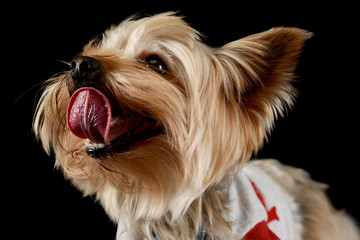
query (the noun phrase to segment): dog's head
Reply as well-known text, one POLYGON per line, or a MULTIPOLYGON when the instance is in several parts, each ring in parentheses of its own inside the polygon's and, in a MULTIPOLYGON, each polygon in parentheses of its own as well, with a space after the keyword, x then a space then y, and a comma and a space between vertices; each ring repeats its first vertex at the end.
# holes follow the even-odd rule
POLYGON ((229 43, 219 48, 211 48, 201 42, 200 35, 180 18, 167 13, 137 20, 129 19, 105 32, 102 38, 93 39, 70 64, 71 70, 49 81, 40 100, 34 122, 34 130, 48 153, 54 150, 57 165, 62 167, 66 176, 72 179, 75 185, 87 194, 97 193, 111 217, 117 220, 121 211, 127 211, 139 218, 151 217, 156 218, 170 210, 172 218, 179 215, 210 186, 216 185, 235 167, 242 164, 260 148, 277 115, 282 113, 285 107, 292 104, 296 92, 291 84, 294 69, 304 41, 312 35, 308 32, 295 28, 276 28, 229 43))

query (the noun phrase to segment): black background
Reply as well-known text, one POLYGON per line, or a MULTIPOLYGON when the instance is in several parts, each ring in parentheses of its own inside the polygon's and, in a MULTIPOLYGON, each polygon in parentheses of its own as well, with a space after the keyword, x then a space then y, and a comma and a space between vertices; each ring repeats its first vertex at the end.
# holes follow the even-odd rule
POLYGON ((46 155, 32 133, 31 124, 40 83, 68 67, 59 61, 70 61, 92 37, 100 34, 112 24, 120 23, 124 18, 136 13, 152 14, 170 10, 179 11, 178 15, 186 16, 185 20, 207 37, 206 43, 216 48, 233 40, 277 26, 293 26, 307 29, 315 34, 313 38, 307 41, 296 72, 299 76, 299 82, 295 84, 301 93, 293 110, 289 111, 284 119, 279 119, 269 141, 258 154, 258 158, 276 158, 287 164, 307 169, 315 180, 327 183, 331 186, 328 193, 337 209, 345 209, 360 220, 360 209, 358 205, 359 175, 358 137, 359 133, 358 106, 359 71, 358 34, 359 26, 355 12, 356 6, 345 3, 320 5, 300 3, 272 4, 217 1, 204 4, 171 4, 157 1, 137 2, 123 2, 89 1, 82 4, 73 2, 45 3, 40 4, 12 3, 2 7, 2 33, 1 38, 2 56, 1 81, 3 142, 1 163, 2 209, 5 225, 4 229, 16 238, 47 239, 114 239, 116 229, 95 200, 90 197, 85 198, 65 180, 60 171, 54 169, 54 157, 46 155))

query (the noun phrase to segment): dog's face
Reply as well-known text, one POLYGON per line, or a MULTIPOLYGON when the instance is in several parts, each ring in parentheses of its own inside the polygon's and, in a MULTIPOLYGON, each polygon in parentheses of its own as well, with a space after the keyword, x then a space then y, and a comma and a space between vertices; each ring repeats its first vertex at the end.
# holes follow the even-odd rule
POLYGON ((127 20, 105 32, 102 39, 95 39, 85 46, 82 52, 70 64, 71 70, 56 78, 50 80, 41 98, 34 123, 35 131, 47 152, 55 151, 57 165, 62 167, 66 175, 86 194, 97 193, 111 217, 116 220, 123 208, 116 211, 112 205, 127 206, 136 217, 159 217, 166 211, 170 211, 173 217, 182 213, 207 188, 218 183, 235 167, 245 162, 261 145, 277 114, 281 114, 285 105, 291 105, 295 92, 290 83, 303 43, 311 34, 303 30, 292 28, 277 28, 232 42, 220 48, 211 48, 201 42, 198 32, 187 25, 181 18, 166 13, 138 20, 127 20), (111 201, 106 196, 113 192, 111 201))

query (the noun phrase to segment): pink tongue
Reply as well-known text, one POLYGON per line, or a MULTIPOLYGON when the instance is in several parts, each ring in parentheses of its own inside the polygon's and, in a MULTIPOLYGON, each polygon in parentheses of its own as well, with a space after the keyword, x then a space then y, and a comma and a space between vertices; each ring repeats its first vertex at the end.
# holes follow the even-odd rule
POLYGON ((87 87, 78 89, 72 96, 69 103, 67 113, 67 119, 68 125, 72 133, 78 137, 83 139, 87 138, 96 143, 101 143, 105 141, 112 141, 108 139, 108 137, 112 118, 111 111, 111 107, 109 101, 105 95, 97 89, 87 87))

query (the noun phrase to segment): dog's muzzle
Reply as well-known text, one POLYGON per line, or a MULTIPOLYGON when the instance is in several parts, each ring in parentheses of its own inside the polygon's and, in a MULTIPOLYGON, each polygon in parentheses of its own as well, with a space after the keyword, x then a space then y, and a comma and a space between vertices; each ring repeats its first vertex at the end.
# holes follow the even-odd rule
POLYGON ((94 58, 86 56, 80 56, 75 58, 71 63, 71 72, 68 76, 67 81, 68 90, 70 94, 70 99, 67 111, 67 123, 70 130, 75 136, 81 139, 85 139, 86 151, 88 155, 94 158, 104 158, 113 153, 125 151, 127 147, 137 142, 144 140, 160 133, 162 129, 159 123, 154 119, 150 118, 146 115, 141 115, 128 109, 112 95, 110 91, 107 89, 104 76, 104 70, 102 64, 94 58))
POLYGON ((71 78, 67 81, 68 88, 70 95, 78 89, 82 87, 93 87, 97 88, 101 82, 100 82, 103 69, 102 65, 99 61, 94 58, 86 56, 80 56, 73 59, 70 64, 71 72, 71 78))
POLYGON ((101 71, 102 67, 101 63, 94 58, 86 56, 81 56, 74 58, 71 63, 71 68, 72 72, 71 75, 74 81, 81 83, 90 79, 93 79, 97 77, 101 71))

